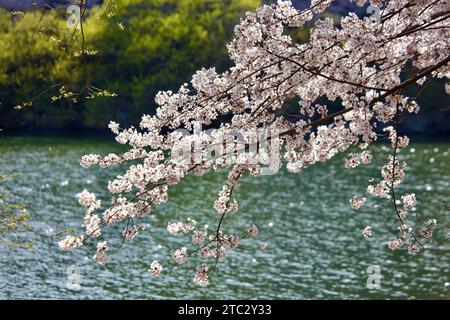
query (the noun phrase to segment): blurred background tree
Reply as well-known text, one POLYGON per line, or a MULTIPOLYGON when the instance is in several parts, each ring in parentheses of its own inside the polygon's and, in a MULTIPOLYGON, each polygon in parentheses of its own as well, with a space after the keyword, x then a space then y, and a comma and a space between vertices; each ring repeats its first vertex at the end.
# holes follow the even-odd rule
POLYGON ((229 64, 227 57, 226 44, 232 37, 234 26, 245 11, 253 9, 259 5, 261 1, 251 0, 123 0, 115 1, 112 8, 108 2, 89 10, 84 25, 87 49, 96 51, 97 55, 87 56, 80 69, 76 69, 77 59, 74 55, 74 44, 63 40, 60 35, 62 29, 68 34, 65 7, 58 10, 34 10, 21 15, 0 9, 0 126, 6 129, 29 128, 55 128, 74 129, 81 128, 104 129, 110 120, 119 121, 125 125, 136 124, 142 113, 154 113, 154 96, 159 90, 176 89, 190 78, 197 68, 214 66, 219 70, 226 68, 229 64), (57 86, 63 84, 67 87, 93 86, 117 93, 117 97, 89 99, 80 94, 77 103, 70 100, 50 102, 50 97, 59 95, 57 86), (25 108, 19 113, 14 107, 31 99, 35 97, 32 108, 25 108))

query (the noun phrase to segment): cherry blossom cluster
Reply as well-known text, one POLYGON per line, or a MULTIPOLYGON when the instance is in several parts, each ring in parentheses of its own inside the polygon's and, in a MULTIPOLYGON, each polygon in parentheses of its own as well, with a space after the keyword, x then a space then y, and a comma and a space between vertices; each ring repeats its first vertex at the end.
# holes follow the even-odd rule
MULTIPOLYGON (((229 214, 237 214, 239 207, 234 195, 244 175, 260 176, 268 166, 276 169, 283 160, 288 171, 298 173, 319 162, 326 162, 341 153, 350 152, 344 163, 346 169, 372 164, 373 154, 370 146, 383 137, 389 139, 392 151, 387 163, 381 167, 381 180, 368 186, 367 196, 389 199, 396 222, 396 237, 387 244, 390 249, 407 248, 412 255, 423 249, 422 239, 430 239, 437 222, 433 219, 421 224, 419 233, 407 221, 408 212, 416 206, 416 197, 412 194, 398 195, 398 187, 404 179, 407 164, 399 159, 398 154, 409 142, 408 138, 397 134, 399 120, 407 113, 417 113, 420 109, 415 99, 404 95, 404 89, 414 84, 423 85, 432 78, 450 78, 450 34, 448 1, 436 0, 355 1, 360 7, 369 4, 380 8, 379 23, 373 23, 372 19, 351 13, 335 22, 331 17, 321 16, 333 0, 312 0, 310 8, 300 11, 296 10, 290 1, 281 1, 273 5, 266 5, 246 14, 235 28, 235 37, 227 46, 233 66, 221 74, 215 68, 201 69, 194 74, 190 83, 182 85, 177 92, 167 91, 158 93, 155 100, 158 107, 155 115, 144 115, 138 127, 124 128, 112 121, 109 126, 119 143, 129 145, 129 150, 119 155, 85 155, 80 163, 85 168, 95 165, 105 168, 120 164, 128 164, 124 174, 109 182, 107 187, 112 196, 110 203, 104 210, 94 195, 84 190, 80 195, 80 204, 87 209, 84 221, 87 238, 70 236, 60 242, 61 247, 69 249, 79 246, 85 239, 102 237, 102 231, 108 224, 124 224, 124 240, 132 240, 140 229, 133 222, 149 214, 154 206, 168 202, 168 189, 190 175, 201 176, 212 171, 228 170, 229 174, 213 206, 219 218, 215 227, 200 226, 192 219, 185 222, 170 222, 166 228, 170 236, 189 235, 191 243, 173 251, 168 263, 183 264, 193 255, 198 255, 205 260, 193 275, 193 281, 202 287, 207 284, 218 263, 231 251, 239 248, 241 240, 259 234, 255 224, 240 235, 225 233, 224 226, 229 214), (290 34, 306 25, 313 26, 308 42, 297 42, 290 34), (293 100, 298 101, 296 114, 287 113, 286 103, 293 100), (327 107, 325 101, 340 105, 337 110, 327 107), (403 70, 408 67, 410 71, 405 77, 403 70), (264 140, 259 137, 262 131, 266 132, 264 140), (100 216, 93 213, 102 209, 100 216)), ((98 264, 108 262, 106 242, 100 240, 95 258, 98 264)), ((356 196, 349 201, 353 210, 364 210, 366 197, 356 196)), ((153 261, 148 269, 152 276, 159 276, 165 268, 157 261, 153 261)), ((368 238, 377 235, 377 229, 367 226, 361 233, 368 238)), ((265 249, 268 245, 262 242, 258 248, 265 249)))

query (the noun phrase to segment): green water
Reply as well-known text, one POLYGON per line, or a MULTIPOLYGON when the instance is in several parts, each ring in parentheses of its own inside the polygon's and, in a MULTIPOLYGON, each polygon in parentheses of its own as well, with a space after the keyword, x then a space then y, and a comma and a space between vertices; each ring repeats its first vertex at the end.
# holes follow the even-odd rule
MULTIPOLYGON (((39 232, 28 236, 36 244, 33 250, 12 250, 0 246, 0 298, 123 299, 199 298, 218 299, 322 299, 394 299, 433 298, 446 299, 450 297, 449 244, 430 249, 416 258, 402 251, 389 251, 385 242, 392 236, 388 230, 394 220, 386 202, 369 200, 368 207, 357 213, 349 209, 348 200, 355 194, 363 194, 369 179, 377 176, 378 168, 343 170, 342 159, 336 159, 326 164, 314 166, 297 175, 283 172, 275 176, 265 176, 258 179, 246 178, 236 193, 241 212, 224 220, 226 230, 244 230, 253 222, 261 229, 257 242, 247 241, 244 250, 234 252, 219 265, 219 270, 208 288, 198 288, 192 282, 193 272, 199 261, 192 261, 171 270, 159 279, 151 279, 146 271, 150 262, 156 258, 166 263, 168 254, 188 239, 167 238, 166 222, 185 217, 192 217, 202 224, 216 225, 218 217, 213 208, 214 199, 224 180, 225 175, 209 175, 205 178, 190 177, 171 191, 169 203, 154 209, 153 214, 141 220, 147 225, 147 229, 131 242, 126 243, 114 256, 110 265, 98 266, 93 263, 94 243, 72 252, 60 251, 55 240, 45 235, 69 227, 79 230, 84 211, 77 205, 76 194, 85 188, 95 192, 106 200, 106 183, 110 179, 124 170, 120 166, 111 170, 83 169, 78 165, 81 155, 92 152, 105 154, 119 150, 117 145, 107 140, 87 138, 82 139, 38 137, 0 137, 0 169, 5 170, 18 170, 20 174, 15 180, 1 186, 9 192, 12 198, 28 204, 33 227, 39 232), (367 268, 372 265, 379 266, 381 273, 380 289, 367 289, 367 268), (81 281, 79 291, 67 288, 68 270, 79 270, 81 281), (361 231, 366 225, 372 225, 375 236, 367 240, 362 238, 361 231), (257 250, 258 241, 266 241, 269 245, 265 251, 257 250)), ((427 199, 442 202, 450 202, 450 143, 423 143, 412 145, 417 151, 413 154, 408 147, 400 156, 410 162, 407 177, 400 191, 416 193, 420 202, 414 216, 419 219, 437 216, 440 223, 448 223, 448 212, 441 206, 431 204, 427 199)), ((106 231, 108 241, 113 247, 119 245, 121 229, 111 228, 106 231)), ((385 154, 381 147, 377 147, 379 158, 385 154)))

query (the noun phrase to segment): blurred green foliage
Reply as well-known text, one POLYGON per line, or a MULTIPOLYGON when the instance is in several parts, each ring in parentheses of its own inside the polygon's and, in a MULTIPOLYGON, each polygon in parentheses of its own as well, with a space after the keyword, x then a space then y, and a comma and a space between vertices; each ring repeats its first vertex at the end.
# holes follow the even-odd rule
POLYGON ((96 55, 85 56, 82 63, 75 55, 80 45, 79 37, 72 41, 71 30, 67 29, 67 12, 54 10, 43 12, 33 11, 15 17, 5 10, 0 10, 0 126, 5 129, 20 128, 85 128, 104 129, 110 120, 116 120, 125 125, 137 124, 141 113, 153 113, 155 108, 154 97, 159 90, 177 90, 182 83, 189 81, 193 73, 199 68, 213 66, 222 71, 230 64, 227 58, 226 43, 231 39, 234 26, 245 11, 252 10, 261 3, 256 0, 117 0, 111 14, 108 9, 108 2, 89 11, 83 22, 87 49, 98 51, 96 55), (58 89, 61 84, 80 95, 77 103, 66 99, 52 102, 50 97, 59 95, 58 89), (117 93, 117 97, 107 98, 86 99, 88 85, 117 93), (34 98, 33 105, 18 112, 14 107, 34 98))

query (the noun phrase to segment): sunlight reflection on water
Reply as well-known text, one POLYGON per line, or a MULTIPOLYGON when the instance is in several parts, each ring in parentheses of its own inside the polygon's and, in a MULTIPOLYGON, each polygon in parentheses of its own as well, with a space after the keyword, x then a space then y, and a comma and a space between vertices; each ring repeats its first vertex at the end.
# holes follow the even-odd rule
MULTIPOLYGON (((91 260, 95 243, 71 252, 60 251, 55 240, 45 235, 69 227, 79 230, 84 211, 77 205, 75 194, 85 188, 102 195, 105 201, 107 181, 122 171, 120 167, 113 170, 82 169, 78 163, 83 154, 94 152, 104 154, 119 150, 115 144, 96 139, 81 139, 13 137, 0 140, 0 169, 5 170, 16 170, 21 174, 5 186, 14 200, 28 203, 33 226, 43 235, 31 234, 35 249, 27 251, 13 251, 0 246, 0 298, 75 298, 125 299, 182 298, 190 299, 207 298, 235 299, 278 298, 325 298, 329 299, 388 298, 392 299, 423 298, 449 299, 449 245, 429 250, 419 257, 412 257, 403 252, 387 250, 386 242, 391 235, 384 230, 392 224, 392 217, 385 209, 386 203, 369 200, 369 207, 357 213, 349 209, 348 200, 355 194, 364 194, 367 182, 372 177, 378 178, 379 169, 344 171, 342 161, 337 159, 328 164, 314 166, 297 175, 285 173, 254 179, 246 178, 236 192, 241 213, 226 219, 226 226, 233 230, 245 229, 252 223, 258 223, 260 234, 257 240, 247 242, 248 250, 235 252, 220 264, 220 270, 208 288, 198 288, 191 282, 198 260, 176 268, 159 279, 151 279, 147 272, 149 263, 155 259, 165 260, 169 252, 179 247, 181 243, 179 239, 167 239, 165 227, 169 221, 192 217, 202 224, 214 225, 218 218, 211 207, 224 179, 224 175, 208 175, 205 179, 191 176, 171 191, 169 203, 154 209, 154 214, 143 219, 147 229, 120 250, 107 266, 96 266, 91 260), (378 290, 367 290, 367 268, 372 265, 380 266, 381 284, 378 290), (67 286, 69 266, 74 266, 69 270, 79 270, 80 287, 76 290, 67 286), (372 225, 375 236, 369 240, 362 239, 361 230, 366 225, 372 225), (261 241, 269 242, 268 248, 263 251, 256 249, 261 241)), ((410 161, 407 178, 401 188, 403 192, 415 192, 422 201, 426 194, 433 200, 450 202, 450 163, 448 153, 450 144, 427 144, 416 144, 401 153, 401 157, 410 161), (435 162, 430 164, 431 155, 435 162)), ((448 215, 444 208, 421 201, 416 212, 423 217, 448 215)), ((120 228, 111 228, 107 233, 112 245, 118 245, 120 228)))

